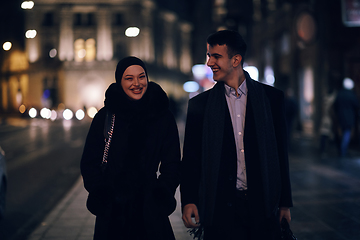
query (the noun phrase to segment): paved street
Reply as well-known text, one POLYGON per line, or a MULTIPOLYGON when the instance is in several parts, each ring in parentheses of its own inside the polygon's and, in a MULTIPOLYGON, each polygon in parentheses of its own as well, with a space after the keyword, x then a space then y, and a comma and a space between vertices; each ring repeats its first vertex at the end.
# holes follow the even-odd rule
MULTIPOLYGON (((332 145, 328 152, 331 157, 321 160, 316 152, 316 142, 311 138, 302 137, 294 140, 294 150, 290 155, 291 175, 293 190, 294 208, 292 208, 292 217, 291 228, 299 240, 358 240, 360 236, 360 156, 355 150, 350 151, 352 157, 341 159, 337 158, 335 150, 332 145)), ((54 240, 59 239, 80 240, 91 239, 94 223, 94 217, 86 210, 85 205, 87 194, 81 185, 83 180, 79 179, 76 185, 54 210, 33 233, 29 240, 54 240)), ((179 205, 177 209, 170 217, 177 240, 191 240, 182 223, 179 205)), ((177 191, 177 200, 180 195, 177 191)))
POLYGON ((0 222, 0 240, 24 240, 39 224, 46 215, 54 208, 61 198, 65 195, 78 179, 80 173, 79 164, 83 147, 83 143, 88 130, 89 122, 69 121, 64 121, 60 120, 53 122, 49 120, 42 119, 8 118, 5 124, 0 118, 0 145, 5 152, 5 156, 7 164, 7 202, 4 220, 0 222))
MULTIPOLYGON (((318 144, 315 138, 298 135, 293 139, 290 155, 290 168, 293 192, 294 208, 292 208, 292 218, 291 227, 296 237, 300 240, 360 240, 360 156, 359 147, 352 145, 350 152, 350 157, 339 159, 333 143, 329 146, 326 158, 321 158, 317 151, 318 144)), ((85 204, 87 193, 82 186, 82 180, 79 176, 75 184, 67 194, 59 203, 41 222, 28 239, 33 240, 51 240, 62 239, 73 240, 92 239, 93 228, 95 218, 86 209, 85 204)), ((179 206, 170 218, 177 240, 188 240, 192 239, 188 234, 182 224, 179 206)), ((183 125, 178 128, 183 132, 183 125)), ((177 198, 179 201, 179 193, 177 192, 177 198)))

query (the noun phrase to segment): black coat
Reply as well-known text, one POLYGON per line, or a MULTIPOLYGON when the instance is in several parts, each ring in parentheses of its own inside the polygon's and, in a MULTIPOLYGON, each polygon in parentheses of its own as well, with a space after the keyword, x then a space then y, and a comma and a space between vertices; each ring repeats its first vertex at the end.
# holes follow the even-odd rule
MULTIPOLYGON (((213 88, 189 100, 182 164, 181 191, 182 206, 191 203, 197 204, 200 214, 200 221, 205 227, 223 224, 231 228, 231 217, 234 212, 232 207, 235 200, 236 180, 236 148, 230 115, 227 105, 224 90, 223 82, 218 82, 213 88), (213 116, 206 114, 207 110, 219 104, 223 106, 224 110, 215 112, 213 116), (211 147, 205 148, 204 141, 211 147), (215 99, 210 100, 211 96, 215 96, 215 99)), ((248 91, 244 135, 245 160, 247 172, 248 195, 251 213, 256 219, 249 219, 254 227, 253 235, 257 234, 266 228, 258 224, 260 219, 268 219, 276 214, 278 207, 291 207, 292 203, 287 150, 287 135, 284 111, 284 97, 282 92, 272 87, 260 83, 253 80, 245 72, 248 91)))
POLYGON ((174 118, 168 108, 168 98, 159 85, 150 82, 142 102, 130 102, 120 96, 124 93, 119 93, 115 84, 111 85, 106 93, 105 107, 100 110, 93 119, 87 138, 81 162, 81 171, 86 189, 89 193, 87 205, 88 209, 97 216, 95 230, 95 239, 174 239, 174 237, 168 217, 175 209, 176 205, 174 194, 179 182, 180 147, 177 126, 174 118), (105 117, 108 110, 115 113, 115 124, 113 137, 110 146, 108 162, 105 172, 103 174, 100 167, 105 144, 104 137, 104 127, 105 117), (160 164, 160 176, 156 176, 160 164))

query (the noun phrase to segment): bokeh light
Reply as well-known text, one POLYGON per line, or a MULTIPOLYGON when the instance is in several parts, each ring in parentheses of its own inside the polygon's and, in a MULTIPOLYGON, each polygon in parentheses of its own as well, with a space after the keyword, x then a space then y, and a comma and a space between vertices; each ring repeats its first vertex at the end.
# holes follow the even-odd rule
POLYGON ((31 118, 35 118, 37 115, 37 110, 35 108, 31 108, 29 111, 29 115, 31 118))
POLYGON ((83 110, 79 109, 80 110, 77 110, 75 115, 78 120, 82 120, 85 116, 85 114, 83 110))
POLYGON ((53 121, 55 121, 57 118, 57 112, 54 110, 51 111, 51 115, 50 119, 53 121))
POLYGON ((98 111, 97 110, 95 107, 91 107, 87 110, 87 114, 90 118, 94 118, 94 117, 98 111))
POLYGON ((50 119, 51 115, 51 110, 47 108, 42 108, 40 112, 40 116, 45 119, 50 119))
POLYGON ((125 32, 125 35, 128 37, 135 37, 139 35, 140 31, 141 30, 137 27, 128 27, 125 32))
POLYGON ((49 52, 49 56, 52 58, 54 58, 57 54, 57 50, 55 49, 51 49, 49 52))
POLYGON ((72 119, 74 114, 73 113, 70 109, 65 109, 63 113, 63 116, 65 120, 71 120, 72 119))
POLYGON ((32 9, 34 6, 34 2, 32 1, 24 1, 23 3, 22 1, 21 8, 24 9, 32 9))
POLYGON ((195 81, 188 81, 184 83, 183 88, 185 91, 189 93, 198 91, 199 89, 199 84, 195 81))
POLYGON ((3 49, 6 51, 10 50, 12 46, 12 43, 8 41, 3 44, 3 49))
POLYGON ((23 114, 26 110, 26 109, 25 105, 22 104, 19 108, 19 112, 23 114))
POLYGON ((25 34, 26 38, 31 38, 31 39, 36 37, 37 33, 37 31, 35 30, 27 30, 25 34))

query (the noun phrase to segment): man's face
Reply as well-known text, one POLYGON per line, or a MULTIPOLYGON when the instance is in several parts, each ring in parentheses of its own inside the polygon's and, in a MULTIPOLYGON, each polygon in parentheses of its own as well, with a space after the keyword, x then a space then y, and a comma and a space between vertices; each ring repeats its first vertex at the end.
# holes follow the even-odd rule
POLYGON ((207 65, 212 69, 213 73, 213 79, 216 81, 224 81, 226 82, 230 76, 233 70, 233 68, 227 52, 227 46, 225 45, 219 45, 211 46, 207 43, 207 65))

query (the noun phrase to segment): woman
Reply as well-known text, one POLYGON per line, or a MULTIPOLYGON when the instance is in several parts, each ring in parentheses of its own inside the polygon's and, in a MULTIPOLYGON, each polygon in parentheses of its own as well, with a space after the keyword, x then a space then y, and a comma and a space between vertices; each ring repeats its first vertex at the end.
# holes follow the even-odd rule
POLYGON ((168 217, 175 210, 176 204, 174 194, 179 182, 180 147, 177 126, 174 118, 169 109, 169 103, 166 93, 155 82, 149 82, 145 65, 141 60, 135 57, 126 57, 118 63, 115 74, 116 83, 111 84, 105 94, 105 106, 96 115, 93 120, 87 137, 81 162, 81 171, 86 189, 89 193, 87 204, 89 211, 96 215, 94 239, 115 239, 168 240, 175 239, 168 217), (107 121, 107 115, 111 118, 115 114, 113 133, 107 155, 107 163, 104 168, 102 162, 105 146, 104 135, 111 127, 111 121, 107 121), (156 176, 160 163, 160 176, 156 176))

